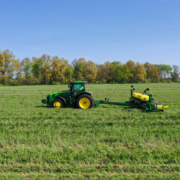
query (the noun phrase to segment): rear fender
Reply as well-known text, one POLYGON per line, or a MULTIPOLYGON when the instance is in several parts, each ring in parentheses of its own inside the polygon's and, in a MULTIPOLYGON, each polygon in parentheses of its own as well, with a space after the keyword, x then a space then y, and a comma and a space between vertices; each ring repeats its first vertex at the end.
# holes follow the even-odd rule
POLYGON ((83 94, 87 94, 91 96, 92 96, 92 93, 83 92, 79 94, 78 95, 76 98, 77 100, 79 96, 83 94))

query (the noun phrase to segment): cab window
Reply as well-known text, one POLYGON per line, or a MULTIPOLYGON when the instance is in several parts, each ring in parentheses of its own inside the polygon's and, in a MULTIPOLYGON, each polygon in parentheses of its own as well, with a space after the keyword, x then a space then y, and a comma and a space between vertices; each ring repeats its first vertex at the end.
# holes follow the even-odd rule
POLYGON ((84 84, 73 84, 72 92, 73 91, 80 91, 84 89, 84 84))

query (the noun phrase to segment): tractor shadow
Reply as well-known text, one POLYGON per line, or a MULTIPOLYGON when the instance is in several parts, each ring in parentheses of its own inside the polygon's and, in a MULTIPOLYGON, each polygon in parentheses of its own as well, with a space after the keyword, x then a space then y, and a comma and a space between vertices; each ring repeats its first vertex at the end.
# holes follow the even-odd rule
POLYGON ((48 106, 35 106, 35 108, 52 108, 54 107, 48 106))
POLYGON ((108 109, 119 109, 120 111, 131 112, 132 112, 137 109, 143 112, 144 112, 142 108, 138 107, 122 107, 121 105, 121 108, 117 106, 109 107, 105 106, 101 106, 101 108, 108 109))
MULTIPOLYGON (((56 109, 54 107, 50 106, 35 106, 35 108, 49 108, 56 109)), ((59 108, 62 109, 70 108, 73 109, 78 109, 80 108, 76 107, 67 106, 63 108, 59 108)), ((57 107, 57 109, 58 109, 58 108, 57 107)))
POLYGON ((129 112, 134 110, 135 109, 142 110, 142 108, 132 107, 126 107, 122 108, 122 111, 126 111, 129 112))

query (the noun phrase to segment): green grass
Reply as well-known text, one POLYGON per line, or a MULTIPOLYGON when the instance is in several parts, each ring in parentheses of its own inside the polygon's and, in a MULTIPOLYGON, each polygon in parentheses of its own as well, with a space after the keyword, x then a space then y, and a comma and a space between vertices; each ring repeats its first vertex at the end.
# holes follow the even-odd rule
MULTIPOLYGON (((69 179, 133 179, 180 179, 180 84, 176 83, 170 84, 135 84, 136 92, 143 90, 149 86, 152 90, 153 96, 155 100, 169 105, 169 109, 164 112, 158 112, 146 113, 138 109, 114 105, 100 105, 99 107, 86 110, 68 108, 60 109, 48 108, 40 102, 45 98, 46 94, 67 89, 67 85, 47 86, 29 86, 7 87, 0 87, 0 156, 0 179, 22 179, 26 178, 33 179, 60 179, 64 178, 69 179)), ((94 99, 102 100, 106 97, 113 101, 118 100, 128 100, 130 93, 130 84, 118 84, 114 85, 87 85, 87 89, 93 92, 94 99)))

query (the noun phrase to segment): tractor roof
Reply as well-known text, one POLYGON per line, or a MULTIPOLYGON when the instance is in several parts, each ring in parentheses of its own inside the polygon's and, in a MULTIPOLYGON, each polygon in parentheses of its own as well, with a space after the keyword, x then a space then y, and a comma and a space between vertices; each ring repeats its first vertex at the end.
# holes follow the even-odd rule
POLYGON ((86 81, 72 81, 69 83, 76 84, 86 84, 88 82, 86 81))

